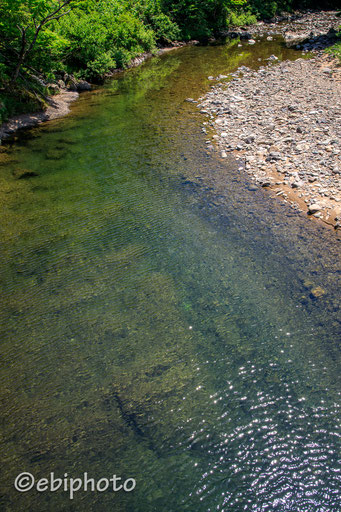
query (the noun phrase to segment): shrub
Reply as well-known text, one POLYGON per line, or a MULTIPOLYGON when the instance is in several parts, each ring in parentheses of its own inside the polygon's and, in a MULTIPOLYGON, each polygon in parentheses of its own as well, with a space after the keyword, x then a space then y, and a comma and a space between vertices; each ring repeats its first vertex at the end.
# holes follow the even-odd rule
POLYGON ((332 47, 327 50, 328 52, 329 53, 335 56, 341 60, 341 26, 339 27, 339 31, 337 34, 337 38, 339 39, 332 47))
POLYGON ((133 12, 128 12, 125 5, 114 0, 102 0, 92 4, 92 9, 80 8, 71 13, 69 17, 62 20, 59 29, 63 37, 69 41, 63 58, 71 73, 77 71, 79 75, 96 80, 115 67, 126 67, 131 59, 145 51, 149 51, 156 45, 156 39, 153 30, 147 26, 133 12))
POLYGON ((249 11, 242 11, 241 13, 231 12, 231 13, 228 17, 227 21, 228 25, 237 26, 251 25, 257 22, 257 18, 255 14, 253 14, 249 11))

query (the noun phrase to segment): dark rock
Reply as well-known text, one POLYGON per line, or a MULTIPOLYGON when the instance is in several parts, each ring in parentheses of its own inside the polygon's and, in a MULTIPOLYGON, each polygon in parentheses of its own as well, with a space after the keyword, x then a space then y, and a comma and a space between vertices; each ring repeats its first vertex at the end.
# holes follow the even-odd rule
POLYGON ((21 179, 26 179, 39 176, 39 175, 37 172, 25 169, 20 168, 16 168, 12 173, 15 178, 16 179, 20 180, 21 179))
POLYGON ((254 142, 255 140, 255 136, 253 135, 251 135, 243 139, 247 144, 250 144, 254 142))
POLYGON ((79 80, 77 83, 77 89, 75 89, 79 92, 92 90, 91 89, 91 84, 84 80, 79 80))
POLYGON ((67 88, 72 91, 82 92, 91 90, 91 86, 87 81, 83 80, 77 80, 72 76, 68 76, 66 81, 67 85, 67 88))

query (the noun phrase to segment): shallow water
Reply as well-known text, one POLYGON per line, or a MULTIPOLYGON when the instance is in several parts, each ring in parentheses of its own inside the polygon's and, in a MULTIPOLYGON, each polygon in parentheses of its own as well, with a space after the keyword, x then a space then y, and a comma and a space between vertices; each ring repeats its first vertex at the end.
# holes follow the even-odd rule
POLYGON ((242 65, 258 67, 272 52, 284 59, 302 56, 275 41, 239 48, 235 42, 226 46, 184 48, 147 62, 142 66, 121 75, 101 89, 81 96, 70 116, 22 134, 10 148, 9 161, 0 167, 1 205, 1 340, 2 510, 158 512, 201 511, 273 511, 332 512, 340 510, 339 451, 340 390, 339 243, 334 233, 270 197, 265 190, 250 191, 249 178, 238 171, 234 161, 221 161, 215 152, 207 150, 201 123, 206 120, 193 104, 183 101, 189 96, 196 99, 210 88, 209 75, 227 74, 242 65), (114 474, 137 479, 133 492, 78 492, 71 501, 66 491, 17 493, 12 485, 17 474, 27 470, 37 478, 56 476, 107 478, 114 474), (18 167, 38 172, 37 177, 15 181, 12 174, 18 167), (325 293, 317 299, 310 292, 319 285, 325 293))

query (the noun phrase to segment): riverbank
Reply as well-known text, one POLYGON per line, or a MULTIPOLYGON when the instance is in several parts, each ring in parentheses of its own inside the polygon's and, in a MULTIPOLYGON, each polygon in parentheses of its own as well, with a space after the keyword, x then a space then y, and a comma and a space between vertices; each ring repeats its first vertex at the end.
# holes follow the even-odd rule
POLYGON ((290 203, 296 208, 337 228, 341 227, 341 136, 340 132, 341 118, 341 68, 338 60, 320 52, 313 58, 279 63, 276 56, 271 56, 268 65, 254 71, 242 66, 232 76, 232 82, 215 85, 209 93, 199 101, 200 112, 210 115, 210 123, 216 133, 213 137, 222 157, 233 155, 239 163, 241 171, 245 170, 259 186, 267 187, 277 196, 290 203))
MULTIPOLYGON (((45 122, 66 116, 70 111, 70 105, 73 101, 77 100, 79 96, 79 92, 82 92, 91 90, 91 84, 83 80, 76 80, 72 77, 69 77, 69 83, 59 80, 58 84, 52 84, 55 95, 47 96, 46 101, 48 105, 47 109, 29 113, 19 114, 10 118, 7 122, 3 123, 0 127, 0 141, 5 140, 19 130, 24 129, 31 128, 45 122)), ((156 55, 161 55, 164 53, 180 48, 187 45, 196 45, 199 41, 193 40, 186 43, 182 42, 177 42, 171 47, 166 47, 158 50, 156 55)), ((126 69, 130 69, 140 65, 146 60, 152 57, 154 54, 147 52, 133 59, 126 69)), ((119 67, 112 72, 107 74, 105 78, 111 78, 117 74, 125 70, 119 67)))
POLYGON ((228 37, 237 37, 250 40, 254 38, 266 36, 270 39, 274 36, 281 35, 284 39, 288 46, 295 46, 306 51, 315 50, 321 50, 332 44, 335 39, 335 35, 341 22, 338 12, 334 10, 328 11, 298 11, 266 21, 260 21, 255 24, 248 27, 235 28, 228 31, 225 35, 228 37))
POLYGON ((58 94, 47 98, 48 106, 46 110, 33 113, 21 114, 13 117, 7 122, 0 126, 0 141, 5 139, 12 135, 17 131, 21 129, 34 127, 41 123, 62 117, 66 115, 70 112, 70 104, 79 97, 79 93, 75 91, 65 90, 61 90, 58 94))

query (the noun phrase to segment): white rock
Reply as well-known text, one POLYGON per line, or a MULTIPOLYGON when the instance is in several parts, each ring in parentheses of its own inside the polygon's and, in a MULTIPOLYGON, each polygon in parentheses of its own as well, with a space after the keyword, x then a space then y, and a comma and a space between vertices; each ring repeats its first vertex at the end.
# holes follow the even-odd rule
POLYGON ((308 206, 308 210, 310 214, 314 214, 320 211, 322 208, 319 204, 315 203, 313 204, 312 204, 308 206))

